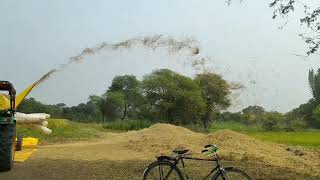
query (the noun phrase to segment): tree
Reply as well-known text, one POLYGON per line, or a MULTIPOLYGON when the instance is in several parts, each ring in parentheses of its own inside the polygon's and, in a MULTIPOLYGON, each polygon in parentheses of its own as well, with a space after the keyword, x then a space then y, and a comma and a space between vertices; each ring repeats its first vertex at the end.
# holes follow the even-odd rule
POLYGON ((282 125, 284 125, 285 117, 281 113, 277 112, 267 112, 264 117, 263 121, 262 122, 262 128, 266 131, 270 131, 279 130, 283 129, 282 125))
POLYGON ((149 74, 144 77, 142 84, 143 93, 150 107, 151 114, 170 123, 186 123, 193 120, 194 121, 198 119, 202 115, 205 105, 205 104, 201 95, 201 91, 198 85, 190 78, 179 74, 172 71, 168 69, 159 69, 161 70, 156 70, 149 74))
POLYGON ((248 107, 243 109, 242 112, 245 119, 247 123, 254 123, 261 122, 263 116, 265 112, 264 108, 259 106, 248 106, 248 107))
POLYGON ((119 118, 121 113, 123 111, 125 104, 124 95, 120 92, 114 92, 110 91, 103 95, 103 97, 105 100, 103 102, 102 107, 104 110, 104 114, 108 119, 113 120, 119 118))
POLYGON ((309 75, 308 80, 310 88, 312 94, 314 99, 315 99, 318 104, 320 104, 320 68, 319 68, 316 73, 315 73, 313 69, 309 70, 309 75))
POLYGON ((129 116, 127 115, 129 115, 135 112, 141 103, 143 98, 140 89, 140 82, 135 76, 131 75, 125 75, 123 76, 116 76, 112 81, 112 85, 110 86, 108 91, 121 93, 123 96, 123 110, 121 119, 123 120, 129 116))
POLYGON ((301 25, 305 25, 309 30, 312 30, 308 33, 300 34, 304 41, 309 45, 309 49, 307 53, 309 55, 315 53, 319 49, 320 41, 320 22, 318 18, 319 18, 320 14, 320 7, 311 7, 311 6, 307 4, 307 1, 301 0, 272 0, 270 4, 270 8, 274 8, 273 19, 277 18, 279 16, 286 18, 288 18, 289 14, 293 12, 295 9, 295 7, 299 6, 303 8, 304 10, 304 14, 300 19, 300 21, 301 25))
POLYGON ((314 120, 315 120, 313 125, 317 127, 320 127, 320 105, 318 105, 313 111, 313 116, 314 120))
POLYGON ((117 92, 107 91, 106 93, 101 96, 90 96, 89 98, 98 108, 101 113, 103 118, 103 122, 105 122, 105 118, 107 118, 109 120, 114 120, 120 117, 121 112, 123 111, 124 103, 124 96, 121 92, 117 92))
POLYGON ((212 119, 214 114, 220 111, 225 109, 230 106, 230 98, 229 100, 228 96, 230 93, 230 85, 219 75, 212 73, 205 73, 203 74, 198 74, 195 79, 196 84, 197 83, 201 90, 201 94, 203 99, 204 99, 206 105, 205 109, 205 113, 202 118, 203 124, 206 129, 208 126, 208 122, 212 119))

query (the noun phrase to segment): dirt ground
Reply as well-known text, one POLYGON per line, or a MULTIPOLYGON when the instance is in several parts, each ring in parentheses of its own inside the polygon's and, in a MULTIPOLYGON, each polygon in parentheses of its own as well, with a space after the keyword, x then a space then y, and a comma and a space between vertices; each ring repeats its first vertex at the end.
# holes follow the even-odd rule
MULTIPOLYGON (((225 160, 224 165, 230 165, 238 167, 248 173, 255 179, 320 179, 319 172, 319 160, 320 155, 310 151, 306 152, 306 155, 297 157, 286 151, 284 147, 272 147, 275 151, 269 152, 272 157, 268 157, 264 154, 260 155, 259 149, 262 151, 267 151, 264 146, 276 146, 269 144, 264 144, 253 139, 249 138, 245 141, 250 141, 257 147, 252 147, 252 152, 241 153, 241 148, 237 147, 237 143, 233 143, 238 150, 234 153, 232 148, 228 148, 234 135, 237 137, 237 141, 241 142, 248 137, 230 132, 222 132, 211 135, 206 135, 192 132, 183 128, 177 127, 170 125, 156 125, 145 130, 118 134, 109 134, 103 139, 87 142, 79 142, 75 143, 40 146, 36 152, 26 161, 22 163, 16 163, 12 171, 8 172, 0 173, 0 180, 42 180, 55 179, 59 180, 72 179, 82 180, 95 179, 134 179, 141 179, 142 174, 145 167, 154 160, 155 155, 161 153, 168 153, 171 148, 178 146, 187 146, 192 143, 189 147, 196 157, 201 143, 207 143, 207 137, 212 141, 223 141, 218 138, 224 138, 223 143, 220 142, 221 150, 226 152, 231 155, 225 155, 225 160), (282 159, 278 156, 284 156, 282 159), (275 158, 271 155, 274 153, 275 158)), ((212 164, 193 162, 187 162, 187 170, 194 179, 201 179, 210 168, 212 164)), ((249 146, 250 142, 240 143, 243 146, 249 146)))

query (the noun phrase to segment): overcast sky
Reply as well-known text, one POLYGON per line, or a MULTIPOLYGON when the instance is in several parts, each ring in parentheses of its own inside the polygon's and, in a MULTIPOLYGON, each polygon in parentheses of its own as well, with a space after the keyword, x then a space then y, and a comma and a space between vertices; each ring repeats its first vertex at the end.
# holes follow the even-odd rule
MULTIPOLYGON (((38 79, 49 70, 67 62, 69 57, 76 55, 81 52, 84 48, 93 46, 104 41, 109 42, 116 42, 134 37, 161 34, 178 38, 192 37, 200 41, 203 56, 212 57, 215 71, 224 76, 227 80, 240 82, 247 87, 234 103, 233 109, 240 109, 248 105, 253 104, 264 106, 268 110, 274 110, 285 112, 307 101, 311 96, 308 88, 307 77, 309 68, 318 68, 320 64, 319 56, 313 56, 307 59, 292 55, 292 53, 301 54, 305 53, 307 48, 298 35, 303 30, 299 25, 294 16, 290 17, 289 22, 283 29, 278 29, 286 22, 282 20, 272 20, 272 11, 268 6, 268 0, 248 0, 243 3, 234 2, 231 6, 227 6, 223 0, 156 0, 113 1, 105 0, 56 0, 52 1, 38 0, 19 1, 11 0, 0 0, 0 60, 1 64, 0 79, 12 81, 19 91, 38 79)), ((84 63, 71 66, 54 76, 32 92, 30 96, 38 99, 46 103, 55 103, 64 102, 69 105, 74 105, 86 101, 88 96, 92 94, 102 94, 106 89, 115 75, 126 74, 134 74, 139 78, 157 68, 170 68, 186 75, 192 76, 194 72, 190 66, 184 63, 185 54, 170 56, 163 51, 153 51, 136 48, 128 51, 105 53, 92 57, 88 57, 84 63)))

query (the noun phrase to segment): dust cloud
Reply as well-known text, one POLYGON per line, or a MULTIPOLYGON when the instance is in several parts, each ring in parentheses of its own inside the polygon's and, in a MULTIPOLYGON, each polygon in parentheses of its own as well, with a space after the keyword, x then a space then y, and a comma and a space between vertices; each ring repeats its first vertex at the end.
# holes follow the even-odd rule
POLYGON ((161 49, 165 49, 169 55, 172 55, 186 51, 188 52, 192 62, 192 66, 196 68, 203 67, 200 69, 204 69, 206 60, 206 58, 200 57, 197 55, 201 52, 198 45, 199 43, 196 39, 187 38, 180 40, 174 38, 169 36, 157 35, 152 36, 148 36, 128 39, 123 41, 111 44, 104 42, 95 46, 95 47, 86 48, 79 54, 70 58, 70 60, 65 64, 63 64, 58 67, 51 70, 40 78, 37 82, 38 85, 43 82, 47 80, 54 74, 58 72, 63 70, 70 65, 84 62, 88 58, 85 58, 91 56, 101 53, 99 52, 104 52, 119 51, 123 49, 131 49, 140 47, 153 50, 161 49))

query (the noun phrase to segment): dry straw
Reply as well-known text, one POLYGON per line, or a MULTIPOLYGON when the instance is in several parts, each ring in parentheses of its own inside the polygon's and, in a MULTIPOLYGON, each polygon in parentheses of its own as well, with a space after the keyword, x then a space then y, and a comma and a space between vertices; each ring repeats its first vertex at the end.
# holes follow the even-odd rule
POLYGON ((161 154, 170 154, 174 148, 185 148, 190 149, 195 156, 201 156, 201 150, 204 145, 209 143, 212 144, 217 144, 220 148, 219 153, 222 157, 225 160, 250 162, 258 165, 260 163, 281 168, 287 168, 293 171, 300 171, 313 174, 314 175, 320 175, 320 153, 309 150, 304 150, 304 155, 298 156, 286 149, 286 146, 272 143, 263 142, 243 134, 238 133, 228 130, 221 130, 211 134, 196 133, 184 128, 167 124, 156 124, 147 129, 133 132, 128 132, 126 135, 130 142, 126 146, 127 148, 153 156, 161 154))

